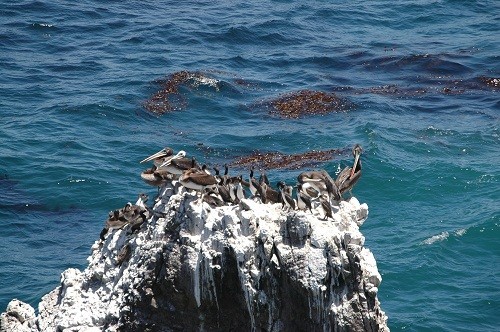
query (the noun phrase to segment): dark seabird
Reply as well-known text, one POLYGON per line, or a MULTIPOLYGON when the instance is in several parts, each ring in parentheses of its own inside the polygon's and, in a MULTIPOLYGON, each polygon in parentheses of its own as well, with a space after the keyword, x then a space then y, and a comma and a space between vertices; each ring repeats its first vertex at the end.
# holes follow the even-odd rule
POLYGON ((261 184, 261 186, 266 196, 266 201, 272 203, 280 203, 281 201, 280 194, 281 193, 275 190, 269 185, 264 181, 261 184))
POLYGON ((110 229, 120 229, 124 227, 124 226, 128 224, 128 220, 124 217, 122 210, 123 209, 117 209, 119 210, 110 211, 108 215, 108 218, 105 223, 105 226, 100 233, 100 239, 104 241, 105 240, 105 236, 110 229))
POLYGON ((225 185, 221 184, 221 181, 223 180, 219 180, 217 186, 217 190, 220 196, 224 202, 228 203, 232 203, 234 200, 231 195, 229 185, 225 185))
POLYGON ((339 174, 336 180, 336 184, 339 189, 340 195, 346 191, 350 192, 359 179, 361 175, 361 161, 360 157, 362 152, 362 147, 357 143, 353 148, 352 153, 354 157, 353 167, 345 167, 339 174))
POLYGON ((257 192, 256 192, 261 199, 261 202, 264 204, 268 203, 267 202, 267 192, 266 188, 263 187, 268 185, 264 182, 255 187, 257 192))
POLYGON ((212 175, 210 171, 208 170, 208 166, 205 164, 203 164, 201 168, 202 171, 209 175, 212 175))
POLYGON ((286 204, 287 207, 292 209, 295 210, 296 205, 294 200, 289 193, 290 192, 289 187, 290 186, 286 186, 285 182, 281 181, 279 182, 278 183, 278 187, 280 190, 282 206, 283 208, 286 204))
POLYGON ((298 209, 302 210, 309 209, 311 213, 312 211, 312 206, 310 197, 306 195, 302 192, 302 184, 299 183, 297 186, 297 192, 296 190, 297 200, 297 205, 298 209))
POLYGON ((213 167, 214 172, 215 170, 215 174, 214 176, 217 180, 219 184, 222 184, 223 181, 220 175, 220 171, 217 167, 213 167))
POLYGON ((262 172, 261 173, 261 174, 259 178, 259 184, 265 183, 266 184, 269 186, 270 184, 269 180, 267 176, 264 171, 262 172))
POLYGON ((151 209, 146 206, 148 198, 147 194, 141 193, 138 198, 137 202, 133 205, 131 205, 131 210, 135 211, 129 216, 130 231, 133 233, 137 230, 139 230, 143 223, 147 221, 151 215, 151 209))
POLYGON ((165 147, 165 148, 150 156, 139 162, 142 163, 153 160, 155 166, 158 167, 163 163, 169 160, 173 155, 173 150, 169 147, 165 147))
POLYGON ((204 197, 203 200, 212 207, 214 208, 216 207, 220 207, 225 205, 225 202, 221 196, 217 191, 218 190, 208 189, 207 192, 204 197))
POLYGON ((250 171, 250 175, 248 183, 249 183, 249 188, 252 195, 253 196, 255 196, 257 193, 257 187, 259 187, 260 186, 258 182, 254 177, 254 168, 252 167, 250 171))
POLYGON ((330 202, 322 196, 320 198, 321 205, 325 213, 324 221, 325 220, 329 219, 327 218, 332 218, 333 220, 333 216, 330 202))
POLYGON ((245 193, 242 184, 244 182, 242 178, 242 175, 240 175, 236 177, 229 178, 229 185, 230 195, 233 202, 237 204, 243 199, 245 198, 245 193))

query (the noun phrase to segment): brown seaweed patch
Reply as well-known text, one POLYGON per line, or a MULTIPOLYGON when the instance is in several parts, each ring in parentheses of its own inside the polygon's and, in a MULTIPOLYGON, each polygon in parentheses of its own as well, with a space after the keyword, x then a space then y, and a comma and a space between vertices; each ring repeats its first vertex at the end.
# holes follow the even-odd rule
POLYGON ((187 104, 187 100, 180 92, 179 88, 183 86, 194 89, 201 85, 207 85, 212 86, 218 91, 218 80, 206 76, 199 72, 180 71, 172 74, 165 79, 156 80, 156 83, 160 85, 161 89, 151 96, 144 104, 145 109, 153 113, 161 115, 173 111, 186 109, 187 104))
POLYGON ((352 105, 345 99, 339 97, 333 93, 328 93, 320 91, 315 91, 306 89, 286 94, 268 103, 271 107, 269 113, 272 115, 277 115, 286 118, 298 118, 305 115, 322 115, 333 112, 344 112, 349 110, 352 105))
POLYGON ((280 152, 262 152, 256 151, 249 155, 237 157, 231 164, 231 166, 255 166, 256 168, 269 170, 270 169, 299 169, 307 167, 315 166, 333 159, 334 156, 343 154, 344 149, 330 149, 328 150, 312 150, 304 153, 296 154, 284 154, 280 152))
POLYGON ((482 76, 478 78, 480 81, 490 87, 496 88, 500 88, 500 78, 495 78, 482 76))

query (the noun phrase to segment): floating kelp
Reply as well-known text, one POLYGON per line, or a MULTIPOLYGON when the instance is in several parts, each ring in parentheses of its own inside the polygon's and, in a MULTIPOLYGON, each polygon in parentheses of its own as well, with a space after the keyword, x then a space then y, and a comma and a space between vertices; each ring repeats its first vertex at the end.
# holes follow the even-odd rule
POLYGON ((286 94, 276 99, 268 102, 270 109, 269 113, 272 115, 277 115, 286 118, 298 118, 305 115, 322 115, 334 112, 344 112, 349 110, 353 106, 346 99, 338 97, 336 94, 319 91, 309 90, 306 89, 286 94))
POLYGON ((157 80, 156 83, 160 85, 161 89, 148 99, 144 104, 146 110, 159 115, 173 111, 185 109, 187 105, 187 98, 181 94, 179 88, 182 86, 192 89, 198 88, 201 85, 208 85, 213 87, 218 91, 218 80, 209 77, 199 72, 180 71, 172 74, 166 79, 157 80))
POLYGON ((497 88, 499 88, 500 86, 500 78, 495 78, 482 76, 478 78, 480 81, 490 87, 497 88))
POLYGON ((426 88, 402 88, 396 85, 382 85, 384 86, 379 86, 367 88, 359 89, 352 89, 357 94, 364 94, 371 93, 369 94, 387 95, 391 95, 409 97, 413 97, 417 96, 422 95, 428 92, 426 88))
POLYGON ((328 150, 314 150, 298 154, 284 154, 280 152, 264 152, 256 151, 249 155, 237 157, 231 164, 231 166, 255 166, 256 168, 269 170, 270 169, 302 169, 300 168, 315 166, 333 159, 335 155, 341 155, 347 150, 343 149, 330 149, 328 150))

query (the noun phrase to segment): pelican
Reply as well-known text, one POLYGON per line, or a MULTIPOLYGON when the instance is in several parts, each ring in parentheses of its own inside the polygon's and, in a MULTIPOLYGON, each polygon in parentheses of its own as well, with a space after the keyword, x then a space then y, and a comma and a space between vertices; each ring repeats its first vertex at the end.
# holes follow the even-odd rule
POLYGON ((108 219, 106 221, 105 226, 100 233, 100 239, 104 241, 105 240, 105 236, 110 229, 120 229, 124 227, 124 226, 128 224, 128 220, 123 216, 122 209, 117 209, 119 210, 110 211, 108 215, 108 219))
POLYGON ((158 187, 158 191, 160 190, 160 186, 164 185, 165 183, 169 181, 173 178, 172 174, 164 170, 158 170, 156 166, 154 165, 153 167, 145 170, 146 171, 141 172, 141 179, 146 183, 152 186, 154 186, 158 187))
POLYGON ((168 161, 162 164, 158 169, 167 171, 169 173, 176 175, 182 175, 184 171, 194 168, 199 169, 194 157, 190 159, 191 158, 185 158, 185 151, 180 151, 177 155, 173 157, 168 161))
POLYGON ((141 161, 139 162, 142 163, 153 160, 156 167, 158 167, 163 163, 169 160, 173 155, 173 151, 174 150, 169 147, 165 147, 165 148, 148 157, 141 161))
POLYGON ((362 147, 357 143, 353 148, 352 153, 354 157, 353 167, 345 167, 339 174, 335 181, 336 185, 339 189, 340 195, 346 191, 350 192, 359 179, 361 175, 361 161, 360 157, 362 152, 362 147))
POLYGON ((320 194, 320 192, 316 189, 310 183, 307 182, 303 183, 297 183, 301 185, 301 190, 303 194, 311 199, 315 199, 319 198, 320 194))
POLYGON ((196 168, 191 168, 191 169, 184 171, 180 177, 179 182, 185 187, 202 193, 202 199, 204 194, 205 189, 209 188, 217 191, 217 180, 214 176, 206 174, 205 172, 200 170, 196 168))
POLYGON ((176 155, 172 156, 171 156, 161 163, 158 167, 159 168, 169 165, 174 160, 185 158, 186 154, 187 153, 183 150, 180 150, 176 155))
POLYGON ((327 194, 328 198, 332 197, 336 200, 340 200, 340 194, 337 186, 334 181, 328 173, 324 170, 317 171, 303 172, 297 177, 298 182, 302 184, 308 183, 309 185, 321 194, 327 194))

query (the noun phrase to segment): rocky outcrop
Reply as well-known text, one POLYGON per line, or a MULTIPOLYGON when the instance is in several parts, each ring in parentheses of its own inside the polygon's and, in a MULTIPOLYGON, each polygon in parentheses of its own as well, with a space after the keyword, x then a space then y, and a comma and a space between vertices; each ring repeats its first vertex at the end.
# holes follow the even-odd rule
POLYGON ((174 182, 162 188, 161 194, 153 208, 154 215, 134 233, 129 226, 109 231, 104 240, 97 240, 93 245, 88 267, 83 271, 69 269, 62 273, 60 286, 42 298, 37 317, 29 305, 13 299, 0 321, 1 331, 190 331, 198 330, 215 331, 388 331, 386 314, 380 309, 377 293, 381 280, 373 254, 364 246, 364 238, 358 229, 368 215, 368 208, 354 197, 333 206, 333 219, 324 220, 321 205, 311 211, 288 211, 279 204, 262 204, 257 200, 245 199, 237 205, 214 208, 200 201, 196 195, 174 182))

